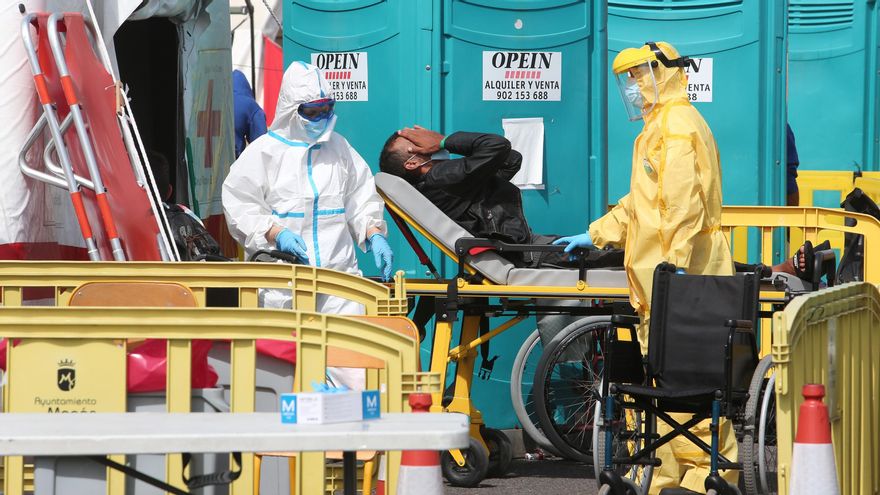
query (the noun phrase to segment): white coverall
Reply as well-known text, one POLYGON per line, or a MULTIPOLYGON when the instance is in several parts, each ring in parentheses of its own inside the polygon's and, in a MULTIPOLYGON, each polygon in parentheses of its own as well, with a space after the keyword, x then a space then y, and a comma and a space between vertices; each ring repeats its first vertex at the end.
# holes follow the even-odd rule
MULTIPOLYGON (((387 227, 383 217, 384 203, 377 193, 370 168, 344 137, 333 131, 336 120, 335 114, 323 133, 315 140, 309 139, 297 110, 300 104, 328 97, 332 94, 327 82, 316 67, 302 62, 293 62, 284 74, 275 117, 268 133, 251 143, 234 163, 223 185, 222 200, 225 216, 232 236, 244 246, 248 257, 259 249, 275 249, 265 236, 274 224, 285 228, 302 237, 306 244, 309 261, 312 265, 360 275, 354 249, 355 244, 365 251, 367 230, 377 228, 387 237, 387 227)), ((317 311, 338 314, 363 314, 363 306, 337 297, 320 297, 317 311)), ((266 306, 290 307, 289 296, 265 292, 262 298, 266 306)))

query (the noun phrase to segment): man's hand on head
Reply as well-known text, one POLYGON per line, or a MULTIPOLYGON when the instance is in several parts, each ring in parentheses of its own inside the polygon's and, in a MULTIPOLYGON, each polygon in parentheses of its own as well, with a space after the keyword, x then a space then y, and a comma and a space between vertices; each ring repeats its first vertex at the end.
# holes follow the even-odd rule
POLYGON ((407 152, 429 155, 440 151, 440 145, 444 138, 443 135, 434 131, 416 125, 411 128, 405 128, 398 131, 398 135, 406 139, 413 144, 407 148, 407 152))

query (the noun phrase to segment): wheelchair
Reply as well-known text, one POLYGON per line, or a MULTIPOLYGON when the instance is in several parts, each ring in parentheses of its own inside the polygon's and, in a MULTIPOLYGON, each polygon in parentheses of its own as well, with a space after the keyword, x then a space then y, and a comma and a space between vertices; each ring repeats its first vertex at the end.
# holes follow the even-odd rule
MULTIPOLYGON (((769 367, 769 357, 759 363, 755 332, 758 316, 761 271, 730 276, 679 275, 673 265, 663 262, 655 270, 647 357, 643 358, 636 334, 637 316, 612 315, 610 325, 598 343, 602 348, 602 379, 592 415, 594 422, 593 436, 594 467, 602 495, 645 495, 651 484, 654 468, 661 465, 655 450, 679 436, 684 436, 710 457, 709 474, 705 481, 706 493, 716 495, 739 494, 739 489, 719 476, 720 469, 742 470, 747 493, 764 493, 755 477, 761 472, 755 453, 756 424, 767 420, 757 413, 760 404, 765 414, 773 409, 766 406, 772 389, 764 379, 769 367), (739 440, 742 462, 735 462, 719 454, 719 425, 722 417, 730 421, 739 440), (709 445, 689 430, 704 419, 711 419, 709 445), (673 430, 661 436, 657 432, 658 417, 673 430), (692 418, 681 423, 673 419, 669 413, 688 413, 692 418)), ((693 493, 682 489, 663 489, 666 494, 693 493)))

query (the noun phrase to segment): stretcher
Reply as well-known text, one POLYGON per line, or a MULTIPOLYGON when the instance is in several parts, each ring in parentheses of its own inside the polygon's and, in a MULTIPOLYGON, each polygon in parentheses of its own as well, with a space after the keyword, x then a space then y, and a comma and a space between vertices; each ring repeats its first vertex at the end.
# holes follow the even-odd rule
MULTIPOLYGON (((470 398, 477 348, 530 316, 558 314, 573 316, 595 316, 632 311, 628 304, 629 293, 624 269, 538 269, 517 267, 500 254, 522 247, 484 240, 476 240, 402 178, 379 172, 374 179, 393 219, 435 279, 406 279, 408 295, 435 298, 432 314, 435 321, 429 370, 440 375, 442 383, 447 383, 448 364, 456 363, 454 382, 451 391, 435 393, 433 411, 465 412, 471 419, 472 444, 467 453, 453 449, 441 464, 448 479, 454 483, 473 486, 485 476, 490 450, 484 437, 487 432, 480 411, 475 408, 470 398), (419 233, 458 265, 458 274, 444 279, 418 245, 411 229, 419 233), (488 317, 510 317, 490 331, 486 325, 488 317), (453 344, 455 322, 462 319, 460 341, 453 344), (576 300, 584 304, 561 307, 553 300, 576 300)), ((756 233, 760 252, 758 261, 770 266, 775 252, 788 246, 773 246, 774 234, 781 228, 814 242, 829 231, 858 234, 864 236, 866 247, 880 240, 880 222, 870 216, 819 208, 752 207, 725 207, 721 228, 734 247, 734 255, 756 233), (845 219, 855 220, 854 225, 845 225, 845 219)), ((767 318, 772 310, 781 308, 794 296, 812 289, 794 277, 774 274, 762 283, 760 292, 761 316, 767 318)), ((875 260, 865 260, 864 275, 866 280, 880 280, 880 264, 875 260)), ((769 352, 769 325, 761 325, 761 356, 769 352)), ((491 373, 492 363, 484 353, 481 374, 491 373)), ((562 249, 543 245, 540 250, 562 249)))
POLYGON ((21 36, 43 112, 23 144, 19 156, 19 166, 24 175, 67 191, 90 260, 140 261, 179 260, 150 167, 142 159, 144 152, 125 92, 114 74, 99 29, 79 13, 24 12, 22 8, 21 36), (43 157, 41 167, 29 159, 31 155, 43 157), (38 146, 45 135, 46 139, 42 150, 38 146))

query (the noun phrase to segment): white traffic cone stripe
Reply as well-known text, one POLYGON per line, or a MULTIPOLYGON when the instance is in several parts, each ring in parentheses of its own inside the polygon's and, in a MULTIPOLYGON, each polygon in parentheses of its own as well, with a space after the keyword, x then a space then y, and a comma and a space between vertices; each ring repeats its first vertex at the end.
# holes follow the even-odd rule
POLYGON ((790 495, 811 495, 815 494, 830 495, 839 495, 839 489, 836 474, 834 454, 832 444, 807 444, 795 443, 793 450, 790 495))
POLYGON ((795 439, 792 458, 790 495, 810 495, 814 494, 831 495, 839 495, 830 424, 827 408, 822 401, 825 393, 824 386, 820 384, 805 384, 802 389, 804 400, 799 409, 797 432, 795 439))
POLYGON ((398 480, 398 495, 443 495, 444 491, 442 479, 439 466, 401 466, 400 473, 398 480))

